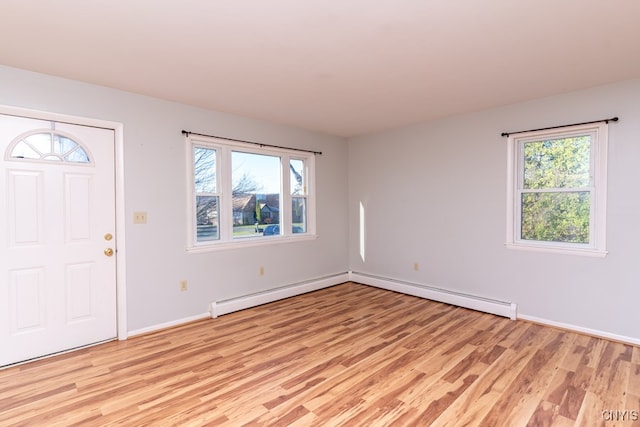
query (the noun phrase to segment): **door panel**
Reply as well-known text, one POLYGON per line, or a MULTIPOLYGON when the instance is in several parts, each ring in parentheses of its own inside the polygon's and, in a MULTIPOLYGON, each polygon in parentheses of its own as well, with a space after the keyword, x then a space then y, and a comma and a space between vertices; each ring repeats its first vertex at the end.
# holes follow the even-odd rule
POLYGON ((72 243, 78 243, 83 241, 87 241, 91 238, 90 231, 90 213, 89 204, 91 200, 90 188, 91 186, 91 177, 88 175, 66 174, 65 177, 65 185, 64 189, 65 199, 65 239, 67 244, 72 243))
POLYGON ((0 200, 4 205, 0 210, 0 272, 4 277, 0 282, 0 366, 115 338, 117 334, 116 301, 116 269, 115 256, 105 256, 104 249, 116 249, 116 240, 106 241, 104 236, 108 233, 115 236, 115 189, 114 130, 4 115, 0 115, 0 152, 2 164, 0 171, 0 200), (20 151, 13 151, 16 143, 21 144, 20 151))
POLYGON ((93 264, 83 263, 82 264, 68 265, 66 273, 67 283, 67 293, 68 299, 67 304, 68 310, 67 321, 70 322, 86 320, 92 318, 91 288, 93 269, 93 264))
POLYGON ((26 269, 10 271, 9 292, 11 304, 9 310, 12 319, 11 332, 15 335, 44 328, 45 326, 45 313, 42 300, 44 279, 43 281, 44 272, 42 268, 26 269))
POLYGON ((42 202, 43 174, 38 172, 30 171, 15 171, 8 170, 8 176, 9 180, 8 187, 8 197, 7 204, 9 219, 9 231, 10 235, 8 245, 11 247, 30 244, 38 244, 43 242, 42 230, 43 221, 42 202))

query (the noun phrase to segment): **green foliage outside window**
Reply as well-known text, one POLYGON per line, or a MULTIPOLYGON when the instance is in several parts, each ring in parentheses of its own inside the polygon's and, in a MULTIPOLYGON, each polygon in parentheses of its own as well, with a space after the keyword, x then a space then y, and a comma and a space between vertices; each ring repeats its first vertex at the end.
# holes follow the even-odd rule
POLYGON ((589 244, 591 194, 590 189, 590 158, 591 142, 589 136, 574 137, 530 142, 524 143, 523 152, 524 160, 523 165, 524 173, 521 200, 521 239, 528 240, 589 244))

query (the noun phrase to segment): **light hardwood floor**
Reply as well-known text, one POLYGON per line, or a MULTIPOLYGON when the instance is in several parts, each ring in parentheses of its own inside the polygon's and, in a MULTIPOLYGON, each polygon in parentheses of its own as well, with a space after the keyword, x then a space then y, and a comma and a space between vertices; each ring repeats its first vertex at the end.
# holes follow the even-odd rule
POLYGON ((0 371, 0 426, 116 425, 133 426, 198 425, 359 426, 414 425, 547 426, 640 425, 630 420, 640 408, 640 348, 520 321, 516 321, 352 283, 348 283, 297 297, 123 341, 109 343, 0 371))

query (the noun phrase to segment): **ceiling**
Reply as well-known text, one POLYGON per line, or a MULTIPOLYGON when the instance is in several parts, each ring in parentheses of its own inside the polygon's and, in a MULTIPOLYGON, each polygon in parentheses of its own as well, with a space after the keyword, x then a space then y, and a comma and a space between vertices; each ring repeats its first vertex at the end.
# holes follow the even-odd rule
POLYGON ((366 134, 406 125, 628 79, 640 77, 640 1, 634 0, 249 0, 1 0, 0 9, 0 63, 12 66, 202 107, 344 137, 366 134))

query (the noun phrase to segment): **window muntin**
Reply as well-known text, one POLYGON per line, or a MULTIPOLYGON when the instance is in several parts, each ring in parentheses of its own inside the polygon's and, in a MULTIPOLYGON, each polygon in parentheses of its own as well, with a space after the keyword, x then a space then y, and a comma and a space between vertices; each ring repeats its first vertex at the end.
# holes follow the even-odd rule
POLYGON ((606 155, 607 145, 606 124, 576 126, 553 131, 541 131, 509 136, 510 178, 508 200, 508 215, 507 246, 516 247, 605 254, 606 178, 606 155))
POLYGON ((313 195, 310 190, 314 158, 312 154, 305 155, 293 150, 266 148, 214 138, 188 135, 189 151, 187 166, 190 176, 189 233, 190 237, 188 247, 194 250, 199 249, 231 247, 314 237, 313 195))

